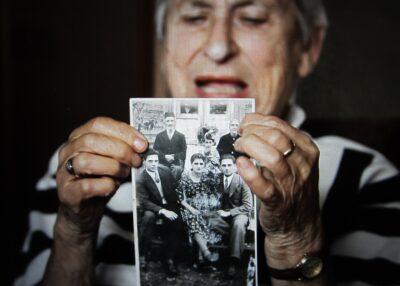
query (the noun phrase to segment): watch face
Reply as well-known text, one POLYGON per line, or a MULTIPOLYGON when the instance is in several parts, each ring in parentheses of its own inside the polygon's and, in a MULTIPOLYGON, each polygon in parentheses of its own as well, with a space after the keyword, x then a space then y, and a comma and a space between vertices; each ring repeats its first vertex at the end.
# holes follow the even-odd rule
POLYGON ((321 273, 323 264, 321 259, 317 257, 305 257, 301 263, 301 264, 300 268, 303 276, 307 278, 313 278, 317 276, 321 273))

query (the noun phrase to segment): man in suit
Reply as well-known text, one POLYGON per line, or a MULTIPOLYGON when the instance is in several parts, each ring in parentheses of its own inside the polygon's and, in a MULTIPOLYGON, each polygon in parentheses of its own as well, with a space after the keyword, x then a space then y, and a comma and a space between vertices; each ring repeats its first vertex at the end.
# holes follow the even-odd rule
POLYGON ((159 152, 160 163, 170 168, 172 174, 175 179, 178 180, 183 172, 186 156, 187 145, 186 144, 185 136, 181 133, 175 130, 176 122, 174 113, 170 112, 166 112, 164 115, 164 121, 166 129, 157 135, 154 144, 153 148, 159 152))
POLYGON ((249 216, 253 206, 253 197, 250 189, 240 176, 236 173, 235 158, 232 154, 226 154, 221 157, 221 169, 222 173, 221 188, 223 188, 222 207, 218 212, 220 217, 216 226, 215 227, 225 233, 229 233, 230 258, 230 264, 227 271, 228 276, 233 277, 237 271, 238 266, 240 262, 244 247, 246 230, 249 220, 249 216))
POLYGON ((234 155, 236 159, 239 155, 234 149, 234 146, 233 148, 235 142, 240 136, 238 135, 239 121, 235 119, 234 119, 229 122, 229 127, 230 133, 226 134, 221 137, 217 146, 217 151, 219 152, 220 158, 225 154, 229 154, 234 155))
POLYGON ((174 190, 174 180, 170 171, 166 168, 159 166, 159 154, 154 150, 150 149, 143 155, 143 163, 145 168, 138 177, 136 181, 136 188, 138 199, 138 211, 142 214, 141 219, 139 235, 139 242, 142 268, 146 269, 147 262, 146 259, 149 253, 157 219, 161 218, 163 222, 161 231, 163 238, 167 245, 164 249, 165 260, 164 264, 168 278, 172 278, 177 275, 177 271, 175 263, 175 253, 177 249, 181 232, 182 225, 178 213, 178 198, 174 190))

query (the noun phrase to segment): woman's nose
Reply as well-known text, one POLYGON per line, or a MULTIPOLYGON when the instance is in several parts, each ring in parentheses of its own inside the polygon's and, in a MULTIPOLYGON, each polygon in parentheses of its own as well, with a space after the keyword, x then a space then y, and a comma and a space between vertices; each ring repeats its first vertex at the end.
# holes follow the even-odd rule
POLYGON ((238 49, 235 43, 232 38, 231 32, 231 28, 227 20, 217 20, 210 30, 210 34, 205 49, 205 53, 208 58, 217 63, 223 63, 230 59, 237 53, 238 49))

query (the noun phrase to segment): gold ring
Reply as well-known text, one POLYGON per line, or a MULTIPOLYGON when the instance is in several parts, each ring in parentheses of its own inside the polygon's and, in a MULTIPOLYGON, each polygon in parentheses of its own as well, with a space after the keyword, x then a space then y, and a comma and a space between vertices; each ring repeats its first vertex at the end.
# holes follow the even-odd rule
POLYGON ((296 146, 294 142, 291 140, 290 139, 291 144, 291 148, 284 152, 283 154, 284 158, 286 158, 290 156, 293 152, 294 151, 296 146))

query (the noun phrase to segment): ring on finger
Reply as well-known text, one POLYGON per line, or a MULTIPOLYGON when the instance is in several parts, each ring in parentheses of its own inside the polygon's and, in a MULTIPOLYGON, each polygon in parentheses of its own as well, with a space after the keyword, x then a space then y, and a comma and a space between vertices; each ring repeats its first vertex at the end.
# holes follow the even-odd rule
POLYGON ((292 154, 296 147, 295 143, 291 140, 290 139, 291 147, 283 153, 283 157, 286 158, 288 157, 292 154))
POLYGON ((76 176, 75 169, 74 171, 73 164, 73 157, 71 158, 69 158, 65 164, 65 168, 70 175, 75 176, 76 176))

